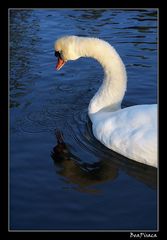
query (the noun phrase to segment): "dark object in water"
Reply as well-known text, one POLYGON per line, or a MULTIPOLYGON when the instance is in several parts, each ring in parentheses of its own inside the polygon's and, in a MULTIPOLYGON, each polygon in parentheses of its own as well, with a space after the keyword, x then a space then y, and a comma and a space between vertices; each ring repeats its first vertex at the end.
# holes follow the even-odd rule
POLYGON ((69 151, 67 146, 64 141, 62 132, 60 130, 56 129, 55 131, 55 135, 57 140, 57 144, 53 149, 53 153, 52 151, 51 156, 57 163, 57 161, 61 161, 69 159, 71 155, 70 151, 69 151))

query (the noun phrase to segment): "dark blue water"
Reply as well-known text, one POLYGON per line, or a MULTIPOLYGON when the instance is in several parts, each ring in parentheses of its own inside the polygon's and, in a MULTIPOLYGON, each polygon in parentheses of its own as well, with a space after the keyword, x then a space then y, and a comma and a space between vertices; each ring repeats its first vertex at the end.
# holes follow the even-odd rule
POLYGON ((11 230, 48 230, 77 229, 84 230, 88 229, 95 230, 156 230, 158 226, 157 185, 157 169, 140 164, 125 158, 106 148, 95 139, 91 130, 91 123, 87 115, 87 108, 90 100, 100 86, 103 76, 102 68, 92 59, 81 58, 75 62, 68 62, 59 72, 55 72, 54 40, 63 35, 73 35, 99 37, 106 40, 114 46, 125 63, 128 76, 128 88, 123 103, 123 107, 139 104, 152 103, 157 103, 157 13, 155 9, 145 10, 107 10, 103 9, 97 10, 58 9, 56 10, 10 10, 10 95, 10 157, 9 161, 10 169, 9 175, 10 179, 9 200, 10 219, 9 226, 11 230), (66 145, 62 148, 57 143, 55 135, 55 129, 61 130, 66 145))

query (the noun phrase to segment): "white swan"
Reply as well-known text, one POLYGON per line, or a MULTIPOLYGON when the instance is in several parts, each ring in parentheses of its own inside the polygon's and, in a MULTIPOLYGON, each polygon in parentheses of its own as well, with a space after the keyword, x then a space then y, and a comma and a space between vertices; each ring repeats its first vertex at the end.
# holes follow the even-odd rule
POLYGON ((55 54, 58 58, 58 62, 56 68, 58 70, 69 60, 75 60, 81 57, 91 57, 97 60, 102 66, 104 70, 104 78, 101 86, 95 95, 91 100, 88 109, 89 116, 92 122, 93 134, 98 140, 108 148, 113 150, 128 158, 144 164, 146 164, 157 168, 157 104, 143 105, 137 105, 121 109, 121 103, 125 93, 127 82, 126 69, 120 57, 114 48, 110 44, 103 40, 95 38, 71 36, 66 36, 58 39, 55 43, 55 54))

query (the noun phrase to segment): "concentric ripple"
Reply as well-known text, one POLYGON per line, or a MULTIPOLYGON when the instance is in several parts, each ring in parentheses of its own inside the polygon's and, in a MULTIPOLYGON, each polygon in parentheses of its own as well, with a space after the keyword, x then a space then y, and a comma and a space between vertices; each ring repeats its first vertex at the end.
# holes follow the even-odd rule
MULTIPOLYGON (((79 168, 87 172, 91 169, 91 173, 92 175, 92 170, 96 170, 98 165, 98 167, 102 165, 104 170, 106 171, 101 174, 106 177, 106 173, 113 173, 113 168, 120 169, 124 170, 124 171, 148 185, 152 187, 156 187, 156 170, 148 166, 143 165, 128 159, 109 149, 108 149, 97 140, 95 138, 92 131, 92 124, 88 116, 87 111, 87 107, 82 107, 78 104, 51 104, 46 105, 40 110, 28 112, 26 113, 24 118, 22 118, 16 125, 20 132, 35 134, 44 132, 48 132, 53 135, 55 134, 55 129, 59 129, 62 133, 69 152, 73 157, 74 162, 74 166, 79 166, 79 168)), ((69 177, 65 175, 66 179, 69 177)), ((69 161, 67 165, 68 167, 69 161)))

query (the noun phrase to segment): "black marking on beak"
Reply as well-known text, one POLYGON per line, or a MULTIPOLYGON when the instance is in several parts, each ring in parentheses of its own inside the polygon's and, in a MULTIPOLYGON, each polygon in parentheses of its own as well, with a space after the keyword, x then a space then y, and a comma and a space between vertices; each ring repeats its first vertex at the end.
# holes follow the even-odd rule
POLYGON ((55 56, 61 58, 60 52, 59 51, 55 51, 55 56))

